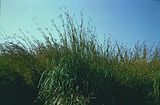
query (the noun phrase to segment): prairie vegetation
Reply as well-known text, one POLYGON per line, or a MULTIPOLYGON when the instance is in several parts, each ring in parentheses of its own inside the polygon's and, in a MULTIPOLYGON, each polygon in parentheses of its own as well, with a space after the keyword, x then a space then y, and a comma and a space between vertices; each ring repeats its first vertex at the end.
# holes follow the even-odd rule
POLYGON ((8 40, 0 44, 0 93, 0 104, 7 105, 45 105, 160 105, 160 47, 158 43, 151 48, 144 43, 139 42, 130 48, 121 44, 114 42, 109 38, 105 39, 103 43, 98 42, 96 38, 96 33, 94 28, 84 22, 82 14, 80 23, 67 13, 65 15, 61 15, 60 18, 62 24, 59 28, 56 24, 54 27, 57 30, 58 40, 54 38, 55 33, 53 33, 47 28, 42 28, 37 24, 37 29, 44 37, 43 41, 35 40, 37 39, 31 40, 26 37, 24 38, 15 38, 15 42, 8 40))

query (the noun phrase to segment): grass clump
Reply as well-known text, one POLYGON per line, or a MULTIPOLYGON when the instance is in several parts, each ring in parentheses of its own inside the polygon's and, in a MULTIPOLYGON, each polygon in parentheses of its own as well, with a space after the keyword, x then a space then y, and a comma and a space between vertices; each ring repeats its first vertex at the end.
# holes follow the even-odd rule
MULTIPOLYGON (((160 105, 160 61, 159 50, 160 48, 158 44, 151 49, 144 43, 138 42, 135 46, 131 48, 124 46, 124 44, 113 43, 109 38, 102 43, 99 43, 96 39, 96 33, 93 27, 86 25, 83 20, 83 16, 81 13, 81 19, 80 24, 72 17, 67 13, 64 15, 60 15, 60 19, 62 23, 61 28, 54 24, 56 30, 59 37, 59 40, 54 39, 53 34, 48 28, 43 29, 37 23, 37 28, 44 37, 44 40, 41 42, 35 39, 32 43, 26 38, 22 41, 18 41, 18 44, 9 42, 1 45, 1 51, 0 60, 3 64, 8 65, 13 72, 16 72, 17 76, 14 77, 14 74, 10 75, 8 71, 5 75, 10 76, 13 78, 23 77, 23 81, 20 83, 25 83, 32 87, 33 91, 32 90, 34 102, 31 98, 33 104, 42 105, 160 105), (27 47, 24 45, 28 45, 27 47)), ((11 85, 13 81, 16 81, 16 79, 11 79, 11 83, 8 84, 11 85)), ((18 85, 14 85, 13 89, 18 85)), ((3 80, 7 82, 7 79, 3 80)))
POLYGON ((11 42, 8 40, 6 40, 6 42, 0 44, 0 92, 1 96, 0 100, 0 104, 7 105, 31 105, 36 97, 37 97, 37 93, 38 91, 37 86, 39 81, 41 69, 40 71, 40 65, 39 67, 38 62, 36 59, 35 54, 27 49, 26 48, 26 47, 19 43, 19 44, 11 42))
POLYGON ((52 36, 46 39, 45 49, 50 52, 57 52, 52 54, 49 58, 50 64, 52 61, 52 67, 42 75, 40 82, 40 90, 38 99, 44 99, 43 101, 45 105, 49 105, 53 103, 66 105, 70 104, 85 105, 123 105, 158 105, 160 96, 159 95, 159 80, 157 80, 159 77, 159 67, 153 69, 152 67, 158 65, 152 62, 157 62, 159 65, 159 58, 157 58, 158 54, 156 55, 158 47, 151 51, 147 47, 145 43, 139 43, 135 44, 135 48, 127 48, 123 45, 117 44, 113 44, 110 39, 104 41, 103 45, 100 45, 97 41, 95 36, 96 34, 92 27, 84 27, 83 18, 80 24, 77 24, 75 20, 66 13, 65 17, 66 21, 62 18, 62 30, 55 26, 59 34, 60 42, 52 41, 52 36))
POLYGON ((33 100, 34 100, 33 96, 34 96, 33 92, 34 92, 33 88, 28 84, 27 83, 27 82, 23 76, 18 73, 14 70, 13 69, 10 65, 3 64, 1 61, 0 66, 0 104, 5 105, 29 105, 29 104, 31 105, 33 100))

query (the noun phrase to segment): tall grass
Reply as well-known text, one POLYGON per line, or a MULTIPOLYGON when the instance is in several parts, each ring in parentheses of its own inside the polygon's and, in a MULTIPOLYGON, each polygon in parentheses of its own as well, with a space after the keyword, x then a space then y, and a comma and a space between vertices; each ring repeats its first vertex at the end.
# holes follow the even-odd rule
POLYGON ((109 38, 105 39, 103 43, 99 43, 96 39, 96 33, 93 27, 85 24, 82 13, 80 23, 67 13, 59 17, 62 23, 61 28, 53 23, 59 37, 59 40, 54 39, 54 34, 47 28, 41 28, 37 23, 37 28, 40 33, 44 36, 44 41, 35 40, 31 41, 26 38, 21 38, 21 41, 14 43, 9 41, 3 44, 0 44, 1 53, 0 58, 0 62, 12 68, 14 72, 18 73, 24 78, 24 82, 32 87, 34 91, 33 97, 34 101, 33 104, 41 105, 160 105, 160 52, 160 48, 158 44, 150 48, 144 43, 139 42, 135 44, 135 46, 130 48, 122 44, 114 42, 109 38))
POLYGON ((25 43, 23 42, 15 41, 18 39, 14 38, 15 43, 9 40, 5 40, 5 43, 0 43, 0 83, 1 81, 0 88, 0 104, 5 105, 31 105, 36 97, 37 97, 38 90, 37 87, 41 73, 42 69, 38 62, 39 62, 36 57, 32 50, 27 47, 28 46, 24 46, 25 43))
POLYGON ((46 48, 43 52, 49 55, 49 61, 52 66, 49 70, 44 72, 40 80, 40 85, 39 83, 40 90, 38 99, 43 101, 45 105, 56 104, 65 104, 63 105, 73 104, 88 105, 86 104, 105 105, 144 105, 159 105, 159 88, 159 47, 158 45, 152 50, 145 45, 147 44, 138 42, 134 48, 128 48, 121 44, 114 43, 109 39, 104 41, 103 45, 100 45, 96 39, 95 32, 92 27, 84 27, 83 16, 82 17, 80 24, 77 24, 75 20, 69 14, 65 14, 65 18, 61 18, 62 20, 62 30, 55 26, 59 34, 60 42, 52 41, 52 36, 46 40, 45 48, 47 47, 47 52, 51 53, 46 53, 46 48))

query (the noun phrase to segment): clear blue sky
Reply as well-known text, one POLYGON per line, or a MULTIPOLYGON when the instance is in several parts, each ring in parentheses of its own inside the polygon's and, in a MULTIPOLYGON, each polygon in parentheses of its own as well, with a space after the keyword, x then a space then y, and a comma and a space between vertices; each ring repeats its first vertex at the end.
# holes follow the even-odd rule
MULTIPOLYGON (((76 16, 79 16, 79 12, 83 9, 84 15, 87 18, 91 18, 92 20, 92 25, 96 26, 100 38, 102 38, 103 34, 105 34, 109 35, 112 39, 127 43, 138 41, 148 40, 148 42, 160 41, 160 3, 155 0, 2 0, 1 21, 1 25, 10 36, 14 33, 18 33, 18 29, 20 28, 28 31, 37 37, 38 37, 39 34, 34 32, 35 28, 35 23, 31 20, 36 17, 38 21, 42 26, 46 27, 50 27, 52 25, 51 24, 50 20, 53 19, 57 20, 57 17, 60 13, 59 6, 63 7, 65 6, 69 9, 71 13, 76 14, 76 16)), ((58 20, 57 23, 58 25, 58 20)))

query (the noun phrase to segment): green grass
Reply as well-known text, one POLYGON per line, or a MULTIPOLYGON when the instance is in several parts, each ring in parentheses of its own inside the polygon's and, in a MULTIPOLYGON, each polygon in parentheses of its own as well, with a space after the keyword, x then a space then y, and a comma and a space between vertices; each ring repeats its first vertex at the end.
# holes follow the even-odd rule
MULTIPOLYGON (((104 39, 104 43, 99 43, 96 39, 96 33, 93 27, 87 25, 83 20, 83 14, 81 20, 79 24, 77 21, 67 13, 64 14, 66 15, 60 16, 62 22, 62 26, 60 28, 56 25, 54 25, 55 28, 59 37, 59 41, 54 39, 54 34, 47 28, 41 28, 37 23, 37 28, 40 33, 44 36, 44 40, 40 41, 35 39, 32 41, 25 37, 14 43, 9 41, 0 44, 0 52, 1 50, 0 59, 0 65, 2 69, 0 74, 4 71, 6 71, 5 75, 9 76, 11 83, 7 84, 6 87, 9 86, 9 90, 14 88, 16 93, 20 89, 16 89, 17 84, 11 86, 20 76, 22 79, 21 83, 23 83, 25 88, 21 87, 24 92, 29 85, 32 94, 30 94, 30 104, 41 105, 159 105, 160 103, 160 47, 158 44, 150 48, 144 43, 139 42, 135 44, 135 46, 130 48, 125 46, 124 44, 120 44, 115 42, 112 42, 110 38, 104 39), (6 70, 10 70, 14 73, 12 74, 6 70), (7 65, 7 67, 3 67, 3 65, 7 65)), ((18 96, 27 98, 26 94, 18 96)), ((4 76, 0 75, 0 79, 4 76)), ((2 81, 8 81, 3 79, 2 81)))

